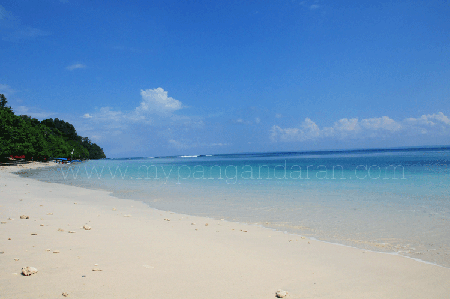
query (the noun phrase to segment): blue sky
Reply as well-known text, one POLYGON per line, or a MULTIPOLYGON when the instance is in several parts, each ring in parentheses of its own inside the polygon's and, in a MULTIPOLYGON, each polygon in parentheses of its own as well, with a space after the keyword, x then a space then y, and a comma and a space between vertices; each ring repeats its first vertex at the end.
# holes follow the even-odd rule
POLYGON ((450 5, 448 1, 333 1, 322 0, 234 1, 119 1, 115 2, 74 0, 3 0, 0 5, 0 92, 5 94, 14 111, 41 119, 60 118, 73 124, 80 135, 86 136, 103 147, 107 157, 151 156, 269 151, 282 151, 435 145, 450 144, 450 5))

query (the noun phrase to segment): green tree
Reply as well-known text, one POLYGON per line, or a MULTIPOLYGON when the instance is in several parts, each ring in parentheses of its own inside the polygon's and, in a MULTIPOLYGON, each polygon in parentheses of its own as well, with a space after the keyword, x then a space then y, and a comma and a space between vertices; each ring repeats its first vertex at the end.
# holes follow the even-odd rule
POLYGON ((5 96, 3 95, 5 94, 0 94, 0 109, 6 108, 7 101, 5 96))
POLYGON ((0 93, 0 160, 11 155, 24 155, 28 159, 41 159, 49 157, 69 157, 87 159, 98 159, 106 157, 102 149, 96 144, 91 142, 88 137, 84 138, 78 135, 73 125, 62 120, 57 119, 46 119, 41 122, 36 119, 26 115, 16 116, 10 107, 8 107, 6 97, 0 93))

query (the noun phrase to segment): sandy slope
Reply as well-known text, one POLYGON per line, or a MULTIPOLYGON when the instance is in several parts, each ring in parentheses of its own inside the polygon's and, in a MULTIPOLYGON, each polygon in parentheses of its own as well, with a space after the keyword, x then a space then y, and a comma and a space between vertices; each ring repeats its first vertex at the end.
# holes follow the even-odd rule
POLYGON ((0 221, 0 293, 0 298, 64 298, 61 293, 66 292, 70 298, 274 298, 278 288, 288 291, 291 298, 449 298, 450 280, 450 269, 419 262, 399 256, 376 253, 306 239, 254 226, 154 210, 139 202, 114 198, 105 192, 43 182, 19 177, 9 172, 17 168, 0 169, 0 221), (21 276, 21 268, 27 266, 38 268, 38 273, 31 276, 21 276), (86 224, 93 228, 87 231, 82 228, 86 224), (31 219, 20 219, 20 215, 27 215, 31 219))

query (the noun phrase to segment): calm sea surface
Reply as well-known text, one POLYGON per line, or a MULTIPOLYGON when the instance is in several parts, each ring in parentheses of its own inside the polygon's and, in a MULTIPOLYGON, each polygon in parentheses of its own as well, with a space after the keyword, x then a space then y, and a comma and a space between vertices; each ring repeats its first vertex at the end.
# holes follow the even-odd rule
POLYGON ((450 267, 450 147, 417 149, 341 151, 331 152, 260 153, 225 155, 191 156, 99 160, 36 171, 32 176, 41 180, 108 190, 118 197, 143 201, 154 208, 182 213, 250 223, 331 242, 378 251, 390 252, 450 267))

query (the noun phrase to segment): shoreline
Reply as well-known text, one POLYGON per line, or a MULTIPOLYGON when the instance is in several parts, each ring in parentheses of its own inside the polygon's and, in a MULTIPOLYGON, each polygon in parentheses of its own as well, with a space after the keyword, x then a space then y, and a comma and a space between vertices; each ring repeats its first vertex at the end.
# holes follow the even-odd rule
MULTIPOLYGON (((390 225, 394 225, 400 215, 392 215, 387 219, 380 215, 377 223, 372 223, 372 229, 360 231, 347 229, 353 225, 356 230, 359 226, 350 222, 338 229, 329 226, 324 229, 320 227, 320 215, 313 217, 306 216, 310 223, 299 221, 299 223, 291 222, 285 222, 280 218, 287 215, 278 213, 280 219, 274 219, 267 215, 261 218, 235 214, 237 210, 228 214, 224 213, 224 206, 215 206, 217 212, 221 209, 222 213, 216 213, 212 210, 205 210, 200 207, 191 208, 158 203, 155 201, 167 202, 185 195, 171 189, 159 190, 159 196, 152 193, 139 193, 140 189, 133 190, 133 187, 123 192, 102 183, 98 179, 93 186, 92 180, 72 180, 66 181, 66 174, 63 180, 59 180, 51 173, 50 177, 42 176, 36 180, 62 184, 68 186, 77 186, 91 190, 102 190, 110 192, 110 195, 118 198, 142 202, 152 208, 164 211, 168 210, 187 215, 209 217, 215 219, 224 218, 232 222, 246 223, 305 237, 332 244, 347 246, 351 248, 358 248, 363 250, 397 255, 409 258, 414 260, 450 268, 449 248, 447 242, 441 240, 448 240, 449 235, 442 239, 428 238, 423 234, 421 239, 416 237, 421 228, 427 227, 429 232, 433 232, 430 223, 426 223, 420 227, 413 225, 427 219, 415 219, 419 222, 410 223, 404 222, 403 229, 416 232, 403 239, 401 234, 393 232, 389 236, 373 233, 380 221, 390 221, 390 225), (316 219, 316 223, 311 223, 311 219, 316 219), (334 229, 334 234, 330 232, 334 229), (359 236, 354 239, 354 235, 359 236)), ((63 172, 72 166, 70 165, 59 165, 51 163, 46 169, 60 170, 63 172)), ((199 192, 195 197, 207 199, 209 195, 208 192, 199 192)), ((339 216, 343 219, 352 219, 353 215, 345 212, 339 216)), ((231 198, 243 197, 232 190, 227 196, 231 198)), ((333 214, 349 210, 342 209, 338 211, 332 211, 333 214)), ((20 173, 21 177, 28 177, 27 173, 20 173)), ((301 215, 297 215, 297 219, 303 219, 301 215)), ((311 194, 315 198, 320 194, 311 194)), ((360 223, 363 227, 366 223, 360 223)), ((442 222, 437 224, 443 226, 442 222)), ((292 218, 292 214, 287 217, 292 218)))
MULTIPOLYGON (((8 171, 0 166, 0 220, 5 223, 0 224, 2 269, 0 292, 7 298, 60 298, 65 291, 73 298, 97 297, 102 298, 140 298, 145 296, 171 298, 274 298, 278 289, 289 291, 289 298, 319 298, 323 297, 344 298, 423 298, 427 297, 444 298, 450 285, 450 269, 396 254, 369 251, 307 238, 255 225, 173 213, 154 209, 141 202, 118 198, 105 191, 44 182, 20 177, 8 166, 8 171), (28 277, 20 275, 21 267, 37 267, 38 273, 28 277), (23 214, 29 215, 30 219, 18 219, 23 214), (90 225, 91 230, 82 229, 83 225, 90 225)), ((20 166, 17 170, 28 169, 20 166)))

